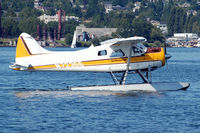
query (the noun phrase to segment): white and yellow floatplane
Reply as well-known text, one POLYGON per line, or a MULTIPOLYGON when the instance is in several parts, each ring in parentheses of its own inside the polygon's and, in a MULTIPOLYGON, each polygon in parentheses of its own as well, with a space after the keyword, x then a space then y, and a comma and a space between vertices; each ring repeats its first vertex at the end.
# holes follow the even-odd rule
POLYGON ((50 51, 43 48, 36 42, 36 40, 26 33, 22 33, 19 37, 16 49, 16 54, 15 63, 9 66, 11 69, 21 71, 70 71, 93 72, 106 72, 110 73, 115 85, 92 86, 76 87, 70 87, 70 90, 93 90, 116 91, 145 91, 152 92, 166 90, 178 90, 180 89, 185 90, 189 87, 189 83, 179 82, 157 82, 155 83, 151 81, 151 71, 164 66, 166 64, 166 60, 171 56, 166 56, 163 48, 148 48, 141 44, 147 40, 143 37, 138 37, 120 38, 112 39, 102 42, 100 46, 94 46, 92 45, 88 48, 83 49, 74 51, 50 51), (131 84, 126 84, 127 75, 133 73, 138 73, 145 83, 131 84), (120 78, 115 75, 117 74, 121 73, 120 78))

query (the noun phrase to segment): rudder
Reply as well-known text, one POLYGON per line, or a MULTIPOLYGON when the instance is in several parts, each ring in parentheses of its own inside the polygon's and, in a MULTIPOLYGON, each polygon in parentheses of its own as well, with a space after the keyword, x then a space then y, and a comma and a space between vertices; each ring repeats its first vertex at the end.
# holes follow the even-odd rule
POLYGON ((27 47, 22 36, 20 35, 18 39, 16 50, 16 58, 24 57, 32 55, 29 53, 31 52, 27 50, 27 47))

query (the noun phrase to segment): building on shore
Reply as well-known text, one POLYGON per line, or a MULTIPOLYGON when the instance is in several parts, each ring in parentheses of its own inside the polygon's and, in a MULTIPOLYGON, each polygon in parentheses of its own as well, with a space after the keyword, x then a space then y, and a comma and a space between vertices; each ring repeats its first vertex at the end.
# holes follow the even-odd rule
POLYGON ((136 1, 134 4, 134 6, 136 7, 132 8, 134 14, 136 11, 139 11, 141 7, 141 2, 136 1))
MULTIPOLYGON (((45 25, 46 24, 50 22, 58 22, 59 20, 59 15, 57 11, 57 14, 53 16, 48 15, 44 14, 38 17, 40 20, 40 21, 44 21, 45 25)), ((62 19, 61 17, 62 21, 67 21, 72 20, 79 21, 79 17, 73 16, 63 16, 62 14, 62 19)))
MULTIPOLYGON (((50 39, 58 40, 62 39, 64 36, 65 31, 65 27, 66 21, 72 20, 79 21, 79 18, 74 16, 66 16, 66 14, 64 10, 58 10, 56 14, 57 15, 52 16, 44 14, 38 17, 41 20, 39 21, 44 21, 45 24, 46 22, 46 24, 50 22, 58 22, 58 28, 56 29, 54 29, 54 31, 50 33, 48 33, 50 37, 53 37, 50 39)), ((39 26, 38 25, 37 29, 39 38, 43 35, 43 40, 46 40, 47 38, 47 32, 45 28, 43 29, 43 33, 44 34, 39 34, 41 31, 41 27, 39 26)))
POLYGON ((35 8, 41 11, 44 11, 44 9, 41 2, 39 1, 41 0, 34 0, 34 8, 35 8))
POLYGON ((200 40, 197 34, 191 33, 174 33, 173 37, 167 38, 166 41, 167 44, 172 47, 195 47, 199 42, 200 44, 200 40))
POLYGON ((83 25, 78 25, 80 26, 77 26, 75 31, 74 32, 73 40, 72 43, 71 47, 73 48, 76 47, 76 42, 87 41, 88 41, 95 38, 106 37, 110 37, 113 35, 111 34, 117 31, 117 28, 87 28, 83 25))
POLYGON ((87 28, 83 25, 80 25, 76 27, 76 32, 75 30, 76 36, 76 40, 79 41, 87 41, 87 36, 88 38, 88 39, 92 39, 96 37, 98 38, 103 36, 107 36, 108 37, 112 35, 112 33, 117 31, 117 28, 87 28))
POLYGON ((113 11, 112 4, 112 2, 108 1, 103 1, 101 4, 104 6, 106 14, 107 13, 108 13, 112 11, 113 11))
POLYGON ((150 21, 152 25, 160 29, 163 34, 167 34, 168 32, 168 28, 166 23, 157 21, 156 20, 152 20, 150 21))
POLYGON ((198 35, 193 33, 174 33, 174 38, 187 40, 191 40, 198 39, 198 35))
POLYGON ((123 7, 119 5, 114 6, 113 7, 112 2, 108 1, 104 1, 100 3, 104 6, 105 10, 105 13, 108 13, 112 11, 129 11, 132 9, 125 7, 123 7))

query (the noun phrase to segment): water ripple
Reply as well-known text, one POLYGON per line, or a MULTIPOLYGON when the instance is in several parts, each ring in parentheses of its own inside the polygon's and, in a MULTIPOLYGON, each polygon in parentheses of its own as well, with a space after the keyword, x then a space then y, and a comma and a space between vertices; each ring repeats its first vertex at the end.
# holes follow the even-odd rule
MULTIPOLYGON (((170 91, 159 93, 146 93, 140 92, 120 93, 105 91, 71 91, 67 90, 66 86, 73 86, 111 84, 112 82, 108 73, 74 73, 68 72, 64 73, 58 72, 39 72, 35 73, 25 72, 18 72, 8 69, 9 62, 12 62, 15 54, 15 48, 1 48, 0 51, 0 108, 0 132, 5 133, 19 133, 24 132, 33 133, 38 132, 42 133, 67 132, 138 132, 158 133, 163 132, 177 133, 175 132, 188 132, 198 133, 200 130, 200 122, 199 118, 200 114, 200 79, 199 81, 200 74, 199 63, 200 49, 168 49, 168 53, 172 54, 172 58, 168 61, 168 68, 164 67, 152 72, 153 80, 154 82, 163 81, 183 81, 190 82, 191 86, 187 91, 170 91)), ((129 76, 127 83, 135 81, 138 82, 142 81, 136 76, 129 76)))

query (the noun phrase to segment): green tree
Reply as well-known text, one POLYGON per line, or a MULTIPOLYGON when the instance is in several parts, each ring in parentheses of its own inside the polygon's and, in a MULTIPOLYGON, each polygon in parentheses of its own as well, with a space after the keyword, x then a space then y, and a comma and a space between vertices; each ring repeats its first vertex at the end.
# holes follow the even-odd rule
POLYGON ((49 8, 50 11, 47 12, 52 13, 50 12, 55 13, 50 10, 53 10, 51 9, 59 10, 63 10, 68 14, 72 14, 73 13, 73 9, 71 4, 69 0, 65 1, 67 0, 47 0, 43 1, 43 6, 49 8))
POLYGON ((41 11, 36 10, 38 9, 28 7, 24 7, 26 8, 22 8, 24 9, 20 12, 19 17, 23 19, 25 19, 31 17, 35 17, 35 18, 41 15, 42 14, 41 11))
POLYGON ((175 12, 175 18, 174 27, 174 31, 178 33, 184 32, 184 29, 187 15, 186 15, 185 11, 181 8, 177 8, 175 12))
POLYGON ((99 45, 100 41, 96 36, 95 38, 91 40, 91 43, 95 45, 95 46, 99 45))
POLYGON ((134 19, 132 23, 134 31, 134 35, 139 36, 144 36, 148 41, 150 38, 151 29, 154 27, 150 24, 152 23, 147 22, 145 19, 141 18, 136 18, 138 19, 134 19))
POLYGON ((20 34, 20 31, 18 27, 18 22, 12 19, 9 19, 6 18, 2 19, 2 30, 3 32, 2 33, 3 37, 15 37, 15 36, 20 34))
POLYGON ((88 5, 94 7, 98 5, 98 0, 86 0, 88 1, 88 5))
POLYGON ((37 30, 37 25, 41 23, 40 22, 37 18, 30 17, 28 18, 25 19, 25 18, 20 21, 19 26, 20 31, 21 31, 31 34, 36 32, 37 30))
POLYGON ((176 11, 175 12, 175 7, 174 9, 170 11, 171 16, 170 14, 167 24, 168 29, 168 33, 171 37, 173 35, 174 31, 175 15, 176 11))
POLYGON ((125 6, 128 2, 128 0, 112 0, 112 3, 115 7, 116 5, 125 6))
MULTIPOLYGON (((58 28, 58 22, 48 22, 50 23, 45 24, 45 29, 46 27, 47 32, 49 32, 51 37, 54 36, 54 30, 58 28)), ((63 30, 63 28, 61 29, 63 30)), ((62 31, 62 32, 63 32, 64 31, 62 31)))
POLYGON ((185 28, 186 32, 199 33, 199 28, 198 27, 200 23, 200 20, 198 16, 193 16, 191 13, 187 18, 187 20, 185 28))
POLYGON ((121 19, 120 23, 121 21, 121 25, 120 28, 117 29, 117 34, 118 34, 122 37, 129 37, 134 36, 134 30, 135 30, 130 22, 126 19, 121 19))
POLYGON ((200 34, 200 26, 199 22, 194 22, 192 26, 192 33, 195 33, 200 34))
POLYGON ((7 10, 6 17, 16 17, 16 15, 13 9, 11 8, 10 8, 7 10))
POLYGON ((192 30, 193 19, 193 15, 191 14, 187 17, 186 26, 185 24, 185 29, 187 32, 191 32, 192 30))
POLYGON ((171 14, 170 13, 172 9, 173 9, 175 5, 174 6, 174 1, 173 0, 169 0, 169 1, 163 8, 162 16, 161 17, 161 21, 166 22, 167 22, 171 14))
POLYGON ((56 13, 55 9, 51 8, 47 10, 46 9, 45 14, 48 15, 52 16, 56 14, 56 13))
POLYGON ((145 14, 149 17, 154 20, 156 20, 160 21, 163 11, 164 5, 162 0, 157 0, 157 1, 149 3, 147 8, 144 8, 145 13, 143 14, 145 14))
POLYGON ((63 34, 69 34, 73 35, 76 28, 76 26, 80 25, 78 24, 80 23, 74 20, 69 20, 71 21, 67 21, 65 25, 65 33, 63 34))
POLYGON ((94 17, 98 15, 104 15, 105 10, 103 6, 102 5, 98 3, 98 1, 93 0, 89 0, 88 3, 87 10, 86 8, 87 12, 84 13, 84 17, 86 18, 90 18, 94 17))
POLYGON ((34 2, 33 0, 2 0, 2 6, 3 10, 7 11, 9 8, 10 8, 16 12, 19 12, 25 7, 33 8, 34 2))
POLYGON ((184 32, 186 22, 187 18, 186 12, 181 8, 175 7, 170 11, 170 15, 167 23, 168 29, 168 33, 170 36, 174 34, 175 33, 180 33, 184 32))
POLYGON ((76 4, 79 5, 84 5, 84 3, 85 5, 84 0, 76 0, 76 4))
POLYGON ((68 46, 69 45, 72 43, 73 35, 68 33, 65 38, 65 42, 68 46))
POLYGON ((77 7, 73 8, 73 13, 76 14, 74 15, 78 17, 82 17, 82 13, 80 7, 79 6, 75 6, 77 7))
POLYGON ((150 42, 159 41, 163 43, 164 42, 164 38, 162 33, 161 30, 155 27, 153 28, 152 29, 152 30, 150 34, 150 42))

